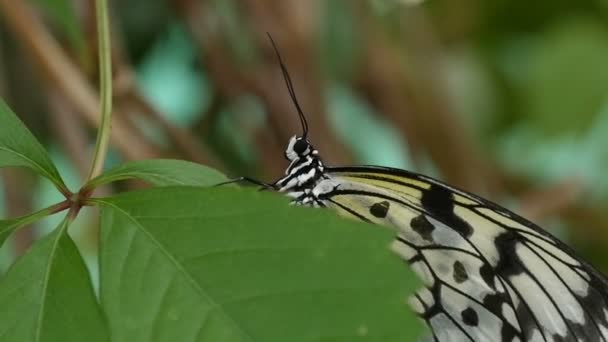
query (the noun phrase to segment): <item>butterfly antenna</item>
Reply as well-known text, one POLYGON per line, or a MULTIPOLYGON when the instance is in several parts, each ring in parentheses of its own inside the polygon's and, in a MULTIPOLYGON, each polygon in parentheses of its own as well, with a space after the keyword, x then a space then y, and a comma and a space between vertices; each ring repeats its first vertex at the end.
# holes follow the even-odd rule
POLYGON ((269 39, 277 56, 286 85, 290 96, 297 110, 301 123, 303 131, 303 138, 306 138, 308 133, 308 124, 305 117, 303 111, 300 106, 296 96, 292 81, 284 63, 276 45, 273 39, 269 33, 267 33, 269 39))

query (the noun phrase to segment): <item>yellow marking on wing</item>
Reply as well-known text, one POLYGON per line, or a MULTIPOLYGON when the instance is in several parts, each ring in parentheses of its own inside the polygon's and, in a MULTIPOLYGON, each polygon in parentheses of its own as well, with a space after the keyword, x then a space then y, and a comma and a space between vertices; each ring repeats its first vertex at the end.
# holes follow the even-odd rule
POLYGON ((422 195, 420 190, 416 188, 403 185, 397 184, 382 180, 353 177, 349 177, 339 176, 347 182, 358 184, 363 184, 369 186, 377 187, 382 189, 390 193, 391 192, 401 195, 405 195, 410 197, 421 198, 422 195))
POLYGON ((367 176, 372 177, 381 177, 387 180, 387 184, 390 180, 398 182, 410 184, 417 187, 424 189, 428 189, 432 186, 430 183, 414 179, 396 175, 388 174, 370 173, 362 172, 358 173, 352 172, 348 172, 343 174, 339 174, 339 177, 348 178, 354 181, 359 182, 366 182, 372 179, 362 178, 367 176))
MULTIPOLYGON (((358 213, 362 210, 354 210, 353 206, 357 207, 361 206, 359 205, 355 206, 355 202, 352 195, 340 195, 332 197, 332 201, 333 201, 343 206, 353 210, 354 211, 358 213)), ((337 207, 341 210, 344 210, 339 207, 337 207)), ((352 215, 349 212, 348 215, 352 215)), ((366 216, 368 215, 364 215, 362 216, 366 216)))
POLYGON ((352 214, 352 213, 342 207, 345 207, 354 212, 371 221, 372 222, 380 224, 374 217, 369 214, 369 209, 373 203, 370 201, 368 196, 354 195, 337 195, 332 197, 332 201, 340 205, 329 202, 328 206, 338 211, 341 216, 349 217, 353 217, 358 220, 360 219, 352 214))
MULTIPOLYGON (((327 206, 332 209, 336 211, 340 216, 348 218, 352 218, 360 222, 360 218, 355 216, 350 212, 339 206, 333 203, 328 203, 327 206)), ((345 204, 340 202, 342 201, 334 200, 337 202, 343 205, 345 204)))
POLYGON ((458 194, 453 194, 454 201, 464 205, 477 205, 480 203, 471 199, 458 194))

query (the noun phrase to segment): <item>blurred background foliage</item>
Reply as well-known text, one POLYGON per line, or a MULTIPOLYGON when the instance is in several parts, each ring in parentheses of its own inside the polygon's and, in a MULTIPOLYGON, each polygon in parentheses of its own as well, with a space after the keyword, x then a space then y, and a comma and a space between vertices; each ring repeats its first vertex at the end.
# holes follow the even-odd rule
MULTIPOLYGON (((231 176, 246 175, 272 181, 281 175, 286 165, 282 152, 289 137, 301 131, 266 33, 270 31, 280 48, 311 126, 311 139, 330 165, 373 164, 392 166, 429 174, 503 204, 538 223, 579 250, 594 264, 608 271, 608 78, 608 1, 442 0, 112 0, 114 88, 113 148, 108 167, 125 160, 163 157, 187 159, 213 166, 231 176)), ((71 189, 76 191, 87 171, 94 145, 97 110, 97 73, 94 0, 0 0, 0 94, 49 150, 71 189)), ((26 172, 2 169, 0 208, 3 217, 20 215, 62 199, 48 183, 26 172)), ((3 270, 38 237, 58 222, 50 219, 35 227, 19 231, 0 253, 3 270)), ((95 264, 96 232, 94 215, 80 216, 72 232, 91 264, 95 264)), ((138 183, 128 182, 99 190, 98 196, 142 186, 138 183)))

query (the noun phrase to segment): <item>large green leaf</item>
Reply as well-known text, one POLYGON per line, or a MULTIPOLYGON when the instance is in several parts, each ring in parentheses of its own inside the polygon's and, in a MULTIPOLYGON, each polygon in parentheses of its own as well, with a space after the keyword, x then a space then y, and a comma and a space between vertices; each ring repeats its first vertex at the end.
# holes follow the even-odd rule
POLYGON ((0 167, 13 166, 22 166, 30 168, 50 180, 60 189, 67 189, 57 170, 45 150, 42 146, 25 126, 10 109, 2 99, 0 99, 0 167))
POLYGON ((196 186, 211 186, 225 181, 228 179, 219 172, 203 165, 181 160, 161 159, 150 159, 146 160, 129 162, 118 166, 108 171, 89 182, 88 187, 96 187, 100 185, 116 181, 135 178, 143 180, 157 186, 185 185, 196 186))
POLYGON ((34 244, 30 250, 11 267, 6 275, 0 282, 0 340, 4 342, 83 342, 101 342, 108 341, 107 328, 101 311, 95 297, 86 267, 75 245, 67 234, 68 222, 64 221, 53 233, 34 244))
POLYGON ((421 325, 406 306, 406 299, 418 285, 416 278, 388 248, 394 234, 390 230, 339 218, 329 211, 289 206, 285 199, 275 194, 224 188, 165 187, 124 194, 112 198, 97 200, 102 206, 100 266, 101 276, 101 301, 109 320, 113 341, 224 341, 412 341, 421 331, 421 325))

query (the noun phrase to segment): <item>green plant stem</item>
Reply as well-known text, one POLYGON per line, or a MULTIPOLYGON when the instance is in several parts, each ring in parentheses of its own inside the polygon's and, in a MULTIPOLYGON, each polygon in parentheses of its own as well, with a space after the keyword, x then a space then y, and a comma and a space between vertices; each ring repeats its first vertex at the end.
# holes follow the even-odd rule
POLYGON ((46 217, 65 210, 70 208, 70 204, 68 200, 61 202, 35 212, 28 215, 17 218, 12 220, 19 221, 19 225, 22 227, 46 217))
POLYGON ((101 174, 107 151, 109 142, 112 105, 112 82, 111 59, 111 54, 107 0, 96 0, 96 13, 98 36, 100 87, 100 110, 101 118, 95 148, 95 153, 89 174, 86 181, 88 181, 101 174))

